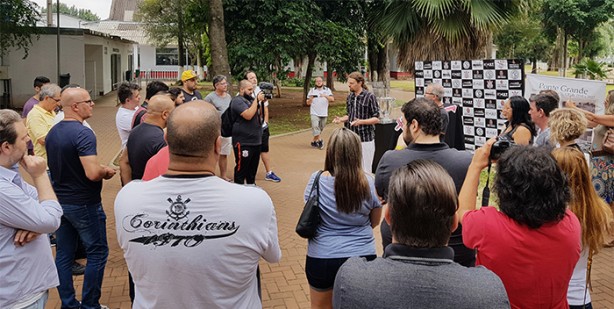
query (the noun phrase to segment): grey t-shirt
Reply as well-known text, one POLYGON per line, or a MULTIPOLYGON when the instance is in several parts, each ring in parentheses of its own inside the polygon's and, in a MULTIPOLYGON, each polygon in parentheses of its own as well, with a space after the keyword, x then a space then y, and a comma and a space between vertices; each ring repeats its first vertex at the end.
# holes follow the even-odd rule
POLYGON ((232 97, 227 93, 226 92, 224 97, 220 97, 215 91, 210 93, 206 96, 204 100, 214 105, 221 115, 228 107, 229 107, 232 97))
POLYGON ((334 285, 333 296, 333 307, 337 309, 346 308, 485 308, 491 309, 509 308, 510 304, 503 284, 500 278, 491 271, 483 267, 464 267, 452 261, 449 252, 445 258, 438 251, 449 250, 449 248, 436 248, 432 249, 416 248, 411 255, 401 255, 379 258, 369 262, 365 258, 352 257, 346 261, 337 274, 334 285))

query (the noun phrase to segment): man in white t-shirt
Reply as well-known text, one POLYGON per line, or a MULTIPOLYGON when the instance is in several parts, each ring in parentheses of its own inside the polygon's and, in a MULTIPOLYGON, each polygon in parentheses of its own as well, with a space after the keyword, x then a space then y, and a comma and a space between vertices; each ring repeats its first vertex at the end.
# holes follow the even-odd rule
POLYGON ((313 132, 313 139, 311 143, 311 146, 316 148, 323 149, 324 145, 320 136, 326 124, 328 113, 328 108, 329 102, 333 102, 334 98, 332 92, 328 87, 324 86, 323 79, 320 77, 315 77, 315 87, 310 90, 307 96, 307 105, 310 106, 311 124, 313 132))
POLYGON ((117 238, 135 283, 135 297, 133 308, 261 308, 256 273, 260 257, 269 262, 277 262, 281 259, 275 211, 271 200, 266 192, 256 187, 248 187, 228 182, 216 176, 215 172, 221 148, 220 119, 218 112, 212 105, 192 102, 180 105, 172 112, 168 120, 166 136, 169 148, 170 162, 166 174, 146 182, 132 181, 122 188, 115 201, 115 213, 117 238))
POLYGON ((118 99, 121 106, 119 108, 116 114, 116 127, 121 140, 122 149, 125 146, 132 128, 132 120, 135 112, 139 105, 141 100, 140 93, 141 89, 139 85, 132 83, 125 82, 120 84, 117 90, 118 99))

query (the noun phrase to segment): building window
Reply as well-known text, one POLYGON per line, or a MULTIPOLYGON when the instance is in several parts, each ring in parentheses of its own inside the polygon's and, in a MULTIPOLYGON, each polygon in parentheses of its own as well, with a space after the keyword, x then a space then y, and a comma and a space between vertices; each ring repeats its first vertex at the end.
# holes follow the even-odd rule
POLYGON ((179 65, 178 54, 178 48, 156 48, 156 65, 179 65))

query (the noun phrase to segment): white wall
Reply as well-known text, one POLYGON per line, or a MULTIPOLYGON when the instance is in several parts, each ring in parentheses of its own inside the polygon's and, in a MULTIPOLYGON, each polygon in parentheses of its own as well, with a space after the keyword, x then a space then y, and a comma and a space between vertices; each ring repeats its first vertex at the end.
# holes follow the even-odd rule
POLYGON ((124 81, 124 72, 128 70, 128 56, 132 49, 132 44, 101 37, 89 35, 85 35, 85 44, 102 46, 102 84, 99 83, 97 87, 99 91, 106 93, 112 91, 111 66, 111 54, 117 54, 121 55, 120 75, 118 82, 124 81))
MULTIPOLYGON (((58 83, 56 55, 56 35, 41 35, 38 41, 34 36, 32 40, 32 45, 29 50, 29 55, 26 59, 22 59, 24 55, 23 50, 14 51, 10 51, 4 62, 9 66, 9 77, 12 83, 12 103, 13 107, 22 107, 26 100, 33 95, 33 81, 36 76, 46 76, 54 83, 58 83)), ((67 73, 71 73, 71 83, 84 84, 85 79, 84 70, 84 57, 83 36, 75 35, 62 35, 60 40, 61 48, 61 52, 60 65, 62 74, 67 73)))

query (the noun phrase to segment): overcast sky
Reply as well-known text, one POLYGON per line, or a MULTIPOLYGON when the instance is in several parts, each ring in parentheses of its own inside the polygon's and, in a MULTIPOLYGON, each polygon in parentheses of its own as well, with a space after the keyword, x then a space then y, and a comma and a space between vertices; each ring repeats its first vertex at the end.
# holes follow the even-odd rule
MULTIPOLYGON (((60 3, 63 3, 69 6, 76 6, 77 8, 88 9, 97 15, 103 20, 109 17, 110 8, 112 0, 60 0, 60 3)), ((41 6, 46 6, 47 0, 30 0, 41 6)), ((57 0, 53 0, 53 3, 57 3, 57 0)))

